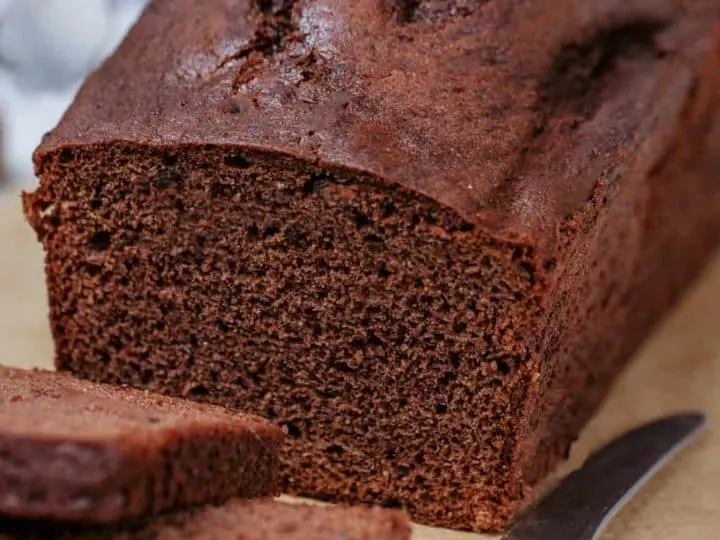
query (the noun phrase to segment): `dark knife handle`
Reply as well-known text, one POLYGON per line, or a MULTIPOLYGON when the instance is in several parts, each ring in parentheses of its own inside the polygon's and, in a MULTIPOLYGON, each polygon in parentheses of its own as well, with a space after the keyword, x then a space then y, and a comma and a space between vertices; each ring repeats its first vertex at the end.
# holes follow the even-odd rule
POLYGON ((582 468, 568 475, 556 489, 523 515, 504 536, 502 540, 593 540, 614 516, 652 476, 689 442, 707 424, 704 415, 692 413, 664 418, 641 427, 622 436, 590 457, 582 468))

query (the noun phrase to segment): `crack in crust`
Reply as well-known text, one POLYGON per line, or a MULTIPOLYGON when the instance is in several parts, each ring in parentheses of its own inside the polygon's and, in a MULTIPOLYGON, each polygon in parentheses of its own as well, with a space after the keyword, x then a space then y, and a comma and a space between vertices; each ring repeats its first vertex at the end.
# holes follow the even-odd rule
POLYGON ((253 78, 256 68, 264 63, 266 57, 270 57, 283 51, 287 40, 299 32, 293 16, 298 0, 254 0, 254 6, 260 13, 260 19, 252 38, 235 52, 222 60, 216 69, 220 70, 231 63, 237 61, 243 61, 234 77, 232 87, 235 90, 253 78))
POLYGON ((448 18, 457 16, 464 17, 471 15, 473 13, 489 0, 382 0, 390 3, 389 9, 394 13, 399 24, 423 23, 432 24, 448 18))

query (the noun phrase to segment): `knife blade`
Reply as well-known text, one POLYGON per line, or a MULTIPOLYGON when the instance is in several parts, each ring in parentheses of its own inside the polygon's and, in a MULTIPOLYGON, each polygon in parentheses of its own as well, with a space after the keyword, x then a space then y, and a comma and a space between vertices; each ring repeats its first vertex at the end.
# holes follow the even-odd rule
POLYGON ((690 442, 706 425, 706 416, 696 413, 689 413, 659 419, 623 435, 591 456, 580 469, 568 475, 557 488, 544 498, 535 506, 526 511, 501 539, 503 540, 596 540, 604 528, 617 513, 643 486, 650 478, 690 442))

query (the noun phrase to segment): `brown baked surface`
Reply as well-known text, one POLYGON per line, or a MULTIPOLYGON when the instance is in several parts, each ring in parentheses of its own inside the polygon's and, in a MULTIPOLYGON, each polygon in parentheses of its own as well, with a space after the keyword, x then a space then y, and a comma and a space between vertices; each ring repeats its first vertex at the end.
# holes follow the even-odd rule
POLYGON ((81 527, 65 529, 38 522, 0 521, 0 540, 212 540, 224 539, 253 540, 410 540, 410 524, 405 515, 400 512, 369 508, 324 507, 288 504, 267 500, 248 501, 235 499, 222 506, 198 509, 159 516, 148 522, 109 528, 95 528, 81 527))
POLYGON ((130 389, 76 380, 68 375, 0 367, 0 515, 55 520, 105 523, 190 505, 220 502, 237 495, 260 496, 276 493, 278 455, 283 436, 280 429, 261 419, 215 407, 130 389))
POLYGON ((416 1, 372 0, 156 0, 113 58, 88 81, 68 113, 35 154, 41 188, 25 198, 26 212, 46 250, 51 319, 58 367, 91 379, 125 383, 224 405, 246 407, 287 427, 291 450, 283 461, 283 486, 288 492, 329 500, 403 506, 421 523, 480 530, 501 528, 530 497, 533 485, 561 459, 633 351, 697 273, 720 235, 720 188, 715 175, 720 163, 720 64, 718 3, 710 0, 438 0, 416 1))

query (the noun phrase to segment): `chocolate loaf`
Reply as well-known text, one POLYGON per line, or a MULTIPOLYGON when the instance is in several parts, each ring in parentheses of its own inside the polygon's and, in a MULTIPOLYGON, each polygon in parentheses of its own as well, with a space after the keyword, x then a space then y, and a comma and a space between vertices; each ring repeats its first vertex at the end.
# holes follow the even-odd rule
POLYGON ((400 512, 369 508, 324 507, 288 504, 269 500, 239 500, 235 499, 221 506, 202 508, 163 515, 150 520, 109 527, 76 527, 61 529, 48 523, 0 520, 0 540, 215 540, 228 538, 251 540, 409 540, 411 529, 406 516, 400 512))
POLYGON ((710 0, 206 0, 155 0, 114 56, 86 83, 58 127, 46 137, 34 157, 41 187, 25 197, 25 212, 44 246, 57 367, 93 380, 122 383, 228 406, 242 405, 287 427, 291 450, 283 460, 283 486, 289 492, 326 500, 403 506, 421 523, 476 530, 499 529, 529 500, 533 485, 561 460, 627 360, 701 268, 720 237, 720 44, 718 3, 710 0))
POLYGON ((97 384, 50 372, 20 370, 0 366, 0 515, 6 516, 86 523, 108 523, 193 505, 223 502, 235 496, 265 496, 277 493, 278 459, 283 433, 279 428, 261 419, 210 406, 129 389, 97 384))

